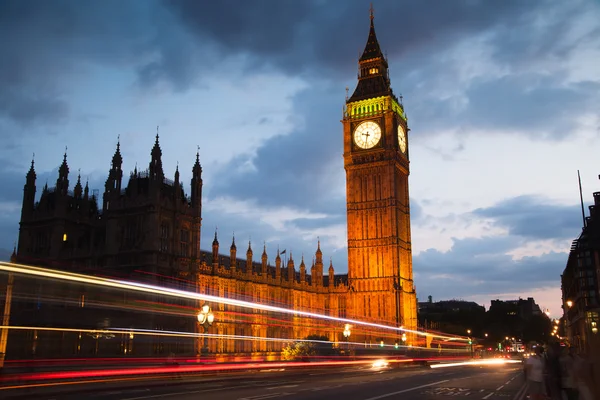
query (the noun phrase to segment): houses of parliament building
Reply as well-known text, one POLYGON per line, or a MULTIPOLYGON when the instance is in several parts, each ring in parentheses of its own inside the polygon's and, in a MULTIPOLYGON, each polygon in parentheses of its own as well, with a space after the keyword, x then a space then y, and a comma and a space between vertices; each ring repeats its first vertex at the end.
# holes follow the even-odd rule
MULTIPOLYGON (((158 133, 152 148, 148 169, 132 171, 125 186, 122 155, 117 144, 102 196, 91 192, 79 177, 71 190, 66 152, 54 187, 43 186, 37 202, 36 174, 33 161, 25 182, 16 262, 73 272, 145 282, 199 293, 244 300, 346 318, 417 329, 416 297, 413 279, 408 181, 409 169, 408 125, 403 105, 393 93, 390 83, 387 60, 380 49, 371 14, 370 29, 366 46, 359 60, 358 85, 346 102, 343 120, 343 157, 346 176, 348 252, 348 274, 336 275, 331 261, 325 263, 319 241, 309 269, 303 258, 295 261, 291 253, 282 264, 282 253, 267 254, 266 246, 237 242, 235 237, 224 239, 215 234, 211 250, 200 250, 202 220, 202 169, 198 153, 193 163, 189 197, 184 191, 177 167, 171 180, 165 173, 158 133), (274 255, 274 265, 268 260, 274 255)), ((204 332, 196 318, 201 303, 146 295, 138 296, 71 286, 54 289, 40 281, 19 288, 15 280, 15 296, 10 325, 68 327, 93 330, 118 326, 139 330, 173 332, 204 332)), ((207 344, 211 354, 277 353, 285 344, 270 338, 302 339, 310 335, 326 336, 333 342, 343 341, 343 323, 338 327, 293 314, 273 317, 264 311, 213 303, 214 323, 206 331, 211 334, 207 344), (255 340, 225 340, 231 337, 251 337, 255 340)), ((186 354, 197 353, 199 345, 196 340, 178 338, 175 342, 160 336, 137 337, 132 334, 106 341, 76 332, 46 331, 42 329, 26 335, 11 330, 7 357, 127 354, 145 356, 171 353, 186 354)), ((351 340, 366 343, 395 340, 355 326, 351 340)))

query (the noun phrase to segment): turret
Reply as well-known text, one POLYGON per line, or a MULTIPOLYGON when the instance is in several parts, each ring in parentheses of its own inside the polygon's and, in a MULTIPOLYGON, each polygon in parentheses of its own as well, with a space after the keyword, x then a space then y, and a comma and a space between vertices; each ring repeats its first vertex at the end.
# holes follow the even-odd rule
POLYGON ((290 250, 290 257, 288 261, 287 269, 288 275, 288 281, 290 284, 294 282, 295 280, 295 272, 294 263, 292 255, 292 253, 290 250))
POLYGON ((267 275, 267 268, 268 256, 266 250, 266 243, 265 243, 263 248, 263 252, 261 258, 261 275, 264 277, 268 276, 267 275))
POLYGON ((29 170, 26 176, 26 183, 24 186, 24 192, 23 197, 22 208, 21 221, 25 220, 32 216, 34 209, 35 205, 36 181, 36 173, 34 167, 34 160, 32 157, 31 165, 29 170))
POLYGON ((65 149, 63 161, 59 169, 59 175, 56 184, 56 192, 64 196, 66 196, 68 192, 69 184, 68 176, 69 172, 69 168, 67 162, 67 154, 65 149))
POLYGON ((122 175, 123 177, 122 164, 123 160, 120 151, 120 139, 118 139, 116 149, 112 159, 111 166, 105 185, 105 190, 103 198, 103 211, 110 209, 110 202, 116 200, 120 195, 122 183, 122 175))
POLYGON ((329 287, 332 288, 333 288, 335 284, 334 279, 335 279, 334 268, 332 264, 332 259, 330 259, 329 274, 329 287))
POLYGON ((177 162, 176 170, 174 176, 174 188, 175 206, 179 205, 182 193, 180 181, 180 174, 178 168, 178 164, 177 162))
POLYGON ((248 247, 246 255, 246 273, 248 274, 252 274, 253 272, 252 264, 253 262, 253 252, 251 246, 251 241, 249 241, 248 247))
POLYGON ((277 282, 279 282, 281 278, 281 258, 279 249, 278 247, 277 254, 275 261, 276 266, 275 271, 275 278, 277 282))
POLYGON ((83 189, 81 183, 81 176, 79 171, 77 182, 74 188, 74 195, 75 199, 81 199, 83 194, 83 189))
POLYGON ((192 170, 191 189, 191 201, 192 205, 197 211, 197 215, 200 216, 201 214, 202 190, 203 183, 202 178, 202 169, 199 160, 199 147, 196 156, 196 160, 192 170))
POLYGON ((300 283, 302 283, 302 284, 306 282, 306 267, 304 261, 303 254, 301 258, 300 271, 300 283))
POLYGON ((87 201, 89 200, 89 184, 88 180, 86 180, 86 184, 84 188, 84 193, 83 198, 87 205, 87 201))
POLYGON ((212 243, 212 257, 213 267, 218 267, 219 261, 219 244, 217 236, 217 230, 215 230, 215 234, 214 239, 212 243))
POLYGON ((235 242, 235 236, 233 235, 232 239, 232 243, 230 247, 230 269, 235 272, 237 265, 237 248, 235 242))
POLYGON ((162 163, 162 151, 159 144, 159 140, 158 127, 157 128, 157 132, 155 142, 151 152, 151 160, 148 171, 149 171, 150 180, 162 184, 164 177, 164 173, 162 163))
POLYGON ((312 272, 312 284, 315 286, 322 286, 323 282, 322 283, 323 271, 323 265, 322 252, 320 248, 320 240, 318 240, 318 247, 315 254, 315 265, 312 272))

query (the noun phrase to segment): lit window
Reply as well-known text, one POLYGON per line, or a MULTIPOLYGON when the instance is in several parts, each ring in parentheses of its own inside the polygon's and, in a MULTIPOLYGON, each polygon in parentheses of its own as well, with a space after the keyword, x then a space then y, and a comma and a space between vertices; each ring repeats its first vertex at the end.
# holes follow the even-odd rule
POLYGON ((67 241, 68 237, 66 233, 64 233, 63 236, 63 241, 67 241))
POLYGON ((370 69, 369 70, 369 74, 377 74, 379 72, 378 69, 379 68, 372 68, 370 69))

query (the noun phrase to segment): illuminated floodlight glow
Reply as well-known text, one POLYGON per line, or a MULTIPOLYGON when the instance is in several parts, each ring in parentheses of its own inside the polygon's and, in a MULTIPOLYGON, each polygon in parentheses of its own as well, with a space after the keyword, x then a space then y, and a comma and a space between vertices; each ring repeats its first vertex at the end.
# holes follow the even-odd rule
POLYGON ((0 270, 21 274, 84 283, 97 286, 103 286, 172 297, 221 303, 244 308, 255 309, 322 319, 395 331, 407 332, 422 336, 431 336, 448 340, 467 341, 465 338, 436 335, 415 330, 411 330, 401 327, 397 327, 363 321, 337 317, 310 312, 285 308, 246 301, 227 298, 181 290, 156 286, 142 283, 123 280, 96 277, 49 269, 14 263, 0 262, 0 270))

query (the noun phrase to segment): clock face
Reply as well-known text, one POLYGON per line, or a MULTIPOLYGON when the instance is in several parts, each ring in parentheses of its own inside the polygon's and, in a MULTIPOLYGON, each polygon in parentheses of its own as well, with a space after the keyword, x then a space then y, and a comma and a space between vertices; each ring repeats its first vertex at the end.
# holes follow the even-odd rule
POLYGON ((368 149, 373 147, 380 141, 381 135, 381 129, 379 125, 375 122, 371 121, 366 121, 361 123, 355 128, 354 135, 354 140, 357 146, 363 149, 368 149))
POLYGON ((402 153, 406 153, 407 145, 406 135, 404 129, 402 125, 398 125, 398 141, 399 147, 402 153))

